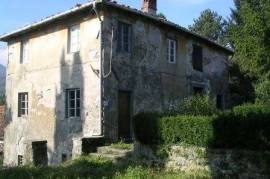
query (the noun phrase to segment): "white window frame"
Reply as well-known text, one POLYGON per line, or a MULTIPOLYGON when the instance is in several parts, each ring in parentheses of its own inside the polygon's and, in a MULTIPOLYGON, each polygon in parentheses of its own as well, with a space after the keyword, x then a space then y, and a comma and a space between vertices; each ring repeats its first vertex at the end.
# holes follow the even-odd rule
POLYGON ((21 92, 23 93, 18 93, 18 117, 21 117, 28 116, 29 102, 29 96, 27 92, 21 92), (24 113, 22 112, 23 110, 24 112, 24 113))
POLYGON ((176 62, 177 47, 176 40, 172 39, 168 39, 168 45, 167 49, 168 53, 168 63, 170 63, 175 64, 176 62))
POLYGON ((80 25, 72 25, 74 26, 70 26, 68 30, 68 49, 69 53, 75 53, 80 51, 80 25))
POLYGON ((27 63, 29 59, 29 40, 25 40, 21 41, 21 54, 20 63, 23 64, 27 63))
POLYGON ((75 88, 71 89, 67 89, 66 92, 66 118, 77 118, 81 117, 81 91, 79 88, 75 88), (74 98, 72 99, 71 100, 70 93, 73 92, 74 92, 74 98), (71 101, 74 101, 74 107, 71 107, 71 101), (71 114, 71 110, 74 110, 74 115, 71 114), (80 95, 78 96, 77 97, 78 92, 80 95), (79 113, 77 113, 77 110, 79 110, 79 113), (78 105, 79 102, 79 107, 78 105))

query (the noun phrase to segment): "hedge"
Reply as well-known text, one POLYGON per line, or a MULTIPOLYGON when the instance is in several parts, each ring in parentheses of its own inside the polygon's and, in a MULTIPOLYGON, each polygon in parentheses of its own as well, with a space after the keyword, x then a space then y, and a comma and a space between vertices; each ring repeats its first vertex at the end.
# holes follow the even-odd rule
POLYGON ((267 106, 251 105, 245 105, 234 108, 231 112, 225 112, 215 116, 193 116, 181 115, 169 116, 153 113, 142 113, 135 116, 134 121, 134 130, 136 139, 142 143, 148 145, 171 144, 177 144, 181 143, 205 147, 232 149, 237 149, 258 150, 262 151, 270 149, 270 110, 267 106))

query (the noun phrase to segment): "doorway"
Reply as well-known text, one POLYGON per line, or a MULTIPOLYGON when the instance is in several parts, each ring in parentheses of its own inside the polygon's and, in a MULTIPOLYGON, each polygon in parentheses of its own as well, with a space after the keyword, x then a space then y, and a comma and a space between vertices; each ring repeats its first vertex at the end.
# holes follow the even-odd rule
POLYGON ((48 165, 47 147, 47 141, 40 141, 38 142, 32 142, 33 156, 33 162, 35 166, 44 166, 48 165))
POLYGON ((131 140, 131 92, 127 91, 119 91, 118 94, 118 138, 126 140, 126 141, 131 140))

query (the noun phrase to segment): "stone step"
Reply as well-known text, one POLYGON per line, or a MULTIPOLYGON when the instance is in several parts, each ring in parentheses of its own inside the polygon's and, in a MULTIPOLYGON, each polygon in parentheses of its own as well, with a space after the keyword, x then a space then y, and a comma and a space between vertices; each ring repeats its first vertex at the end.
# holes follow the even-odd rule
POLYGON ((113 146, 105 146, 101 147, 98 147, 97 149, 97 153, 102 154, 112 154, 124 156, 128 156, 132 155, 133 151, 133 150, 120 149, 112 147, 113 146))
POLYGON ((116 154, 108 154, 94 153, 90 153, 90 156, 99 157, 106 158, 110 160, 112 160, 113 164, 114 163, 125 161, 127 161, 131 159, 125 155, 121 154, 123 155, 119 154, 118 155, 116 154))

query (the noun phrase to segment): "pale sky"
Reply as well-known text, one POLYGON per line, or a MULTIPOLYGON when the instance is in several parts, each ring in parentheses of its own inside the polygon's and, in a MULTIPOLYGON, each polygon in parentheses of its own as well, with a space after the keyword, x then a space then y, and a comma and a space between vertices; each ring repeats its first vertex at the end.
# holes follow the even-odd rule
MULTIPOLYGON (((51 15, 68 9, 72 7, 78 3, 83 3, 88 1, 86 0, 1 0, 0 9, 0 34, 2 34, 11 31, 28 24, 39 20, 43 18, 51 15)), ((216 11, 225 18, 229 17, 230 12, 230 8, 234 8, 233 0, 157 0, 158 4, 158 11, 164 13, 169 20, 174 22, 182 26, 187 27, 193 23, 193 19, 198 17, 200 14, 200 12, 208 8, 212 10, 216 11)), ((143 0, 118 0, 117 2, 128 5, 135 8, 140 9, 143 0)), ((1 42, 0 43, 0 63, 5 65, 6 63, 7 55, 6 44, 1 42)))

